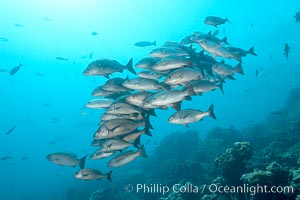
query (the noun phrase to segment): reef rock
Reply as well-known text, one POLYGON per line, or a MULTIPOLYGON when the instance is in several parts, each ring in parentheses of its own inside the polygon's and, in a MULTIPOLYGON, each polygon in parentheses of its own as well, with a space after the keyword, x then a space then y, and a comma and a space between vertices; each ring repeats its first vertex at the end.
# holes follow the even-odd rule
POLYGON ((273 174, 271 172, 259 170, 254 172, 245 174, 242 175, 241 180, 244 182, 246 182, 252 185, 260 184, 263 185, 271 185, 273 181, 273 174))
POLYGON ((236 142, 233 147, 226 150, 225 153, 215 159, 215 163, 217 168, 221 173, 224 178, 229 184, 234 185, 239 184, 239 180, 242 174, 245 172, 246 168, 246 162, 251 159, 253 155, 253 151, 252 147, 249 142, 236 142))
POLYGON ((293 186, 293 187, 295 191, 295 193, 300 193, 300 168, 296 169, 298 170, 291 170, 291 181, 290 185, 293 186))

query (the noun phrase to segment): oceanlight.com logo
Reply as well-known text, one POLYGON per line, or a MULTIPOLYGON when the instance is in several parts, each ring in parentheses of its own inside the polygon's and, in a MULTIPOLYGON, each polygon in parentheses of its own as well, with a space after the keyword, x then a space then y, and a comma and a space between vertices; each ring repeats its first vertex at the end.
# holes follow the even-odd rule
POLYGON ((135 184, 137 185, 127 184, 124 188, 126 192, 133 192, 139 194, 139 193, 150 194, 158 194, 165 195, 171 193, 182 193, 203 194, 210 193, 229 194, 229 193, 233 194, 235 193, 255 195, 260 193, 261 194, 274 194, 278 193, 290 194, 294 193, 294 188, 291 186, 276 186, 258 185, 260 184, 254 185, 245 184, 238 186, 225 186, 214 184, 205 184, 200 186, 194 185, 189 183, 184 185, 180 184, 175 184, 171 186, 160 184, 135 184))

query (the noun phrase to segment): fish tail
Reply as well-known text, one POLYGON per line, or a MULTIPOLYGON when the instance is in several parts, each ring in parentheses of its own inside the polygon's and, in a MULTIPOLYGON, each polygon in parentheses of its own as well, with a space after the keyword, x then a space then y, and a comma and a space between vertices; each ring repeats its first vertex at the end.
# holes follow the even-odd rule
POLYGON ((224 37, 221 41, 226 44, 230 45, 227 40, 227 37, 224 37))
POLYGON ((243 69, 241 63, 239 63, 234 69, 235 72, 240 74, 244 75, 243 69))
POLYGON ((195 96, 196 94, 192 86, 188 86, 190 87, 185 87, 183 91, 186 92, 186 96, 195 96))
POLYGON ((149 129, 153 129, 153 127, 150 121, 150 116, 148 115, 146 115, 144 119, 145 119, 144 124, 147 130, 148 129, 149 131, 149 129))
POLYGON ((213 119, 217 119, 214 113, 214 106, 212 103, 210 107, 209 106, 207 113, 208 111, 209 116, 213 118, 213 119))
POLYGON ((252 46, 248 51, 248 53, 252 55, 257 56, 257 55, 254 51, 254 47, 252 46))
POLYGON ((126 65, 126 69, 130 71, 132 73, 136 75, 137 74, 134 69, 133 66, 133 58, 131 58, 126 65))
POLYGON ((149 129, 146 129, 145 127, 145 134, 151 137, 152 135, 152 134, 149 129))
POLYGON ((79 161, 78 166, 82 169, 84 169, 84 167, 86 159, 87 156, 82 157, 79 161))
POLYGON ((223 82, 221 82, 218 86, 223 94, 224 94, 223 86, 223 82))
POLYGON ((155 46, 158 44, 156 44, 156 40, 151 44, 155 46))
POLYGON ((106 175, 106 179, 107 177, 108 181, 112 182, 111 177, 111 175, 113 171, 108 172, 106 175))
POLYGON ((148 111, 149 115, 153 116, 157 116, 157 114, 156 114, 154 109, 149 109, 148 111))
POLYGON ((147 158, 147 155, 144 145, 143 145, 139 148, 138 153, 139 156, 147 158))
POLYGON ((139 148, 140 144, 140 140, 141 136, 140 136, 134 140, 133 145, 134 147, 139 148))

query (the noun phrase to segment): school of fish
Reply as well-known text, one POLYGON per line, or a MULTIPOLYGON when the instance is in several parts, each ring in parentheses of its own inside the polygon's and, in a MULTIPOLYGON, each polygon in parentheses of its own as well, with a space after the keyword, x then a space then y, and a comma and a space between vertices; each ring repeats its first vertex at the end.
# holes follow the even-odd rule
MULTIPOLYGON (((83 73, 86 76, 98 76, 107 78, 104 84, 96 87, 91 95, 97 98, 87 102, 86 107, 93 109, 105 109, 101 117, 97 129, 93 135, 92 146, 99 148, 89 156, 91 160, 110 158, 106 166, 113 168, 121 166, 131 162, 140 157, 148 157, 145 148, 140 139, 144 135, 151 136, 151 128, 150 117, 156 117, 155 109, 174 109, 174 113, 168 119, 169 123, 187 125, 202 120, 207 117, 216 118, 213 104, 205 110, 189 109, 181 109, 182 101, 191 101, 194 96, 219 89, 223 94, 223 84, 228 80, 235 80, 235 74, 244 74, 242 66, 242 57, 249 55, 257 56, 253 47, 247 50, 229 45, 226 37, 222 39, 217 37, 218 32, 213 32, 206 33, 196 32, 185 37, 179 42, 166 42, 161 46, 150 51, 149 55, 136 62, 134 68, 132 57, 126 64, 122 64, 115 60, 105 58, 96 60, 88 64, 83 73), (131 72, 129 76, 110 78, 111 75, 121 74, 125 71, 131 72), (233 59, 237 61, 236 67, 226 63, 225 59, 233 59)), ((111 171, 105 174, 97 170, 84 168, 85 157, 78 159, 75 154, 59 152, 47 156, 51 162, 61 165, 80 166, 81 170, 75 173, 74 177, 83 180, 95 180, 105 178, 111 181, 111 171)), ((230 20, 210 16, 205 19, 204 23, 216 27, 230 20)), ((141 42, 135 45, 147 46, 146 42, 141 42)))

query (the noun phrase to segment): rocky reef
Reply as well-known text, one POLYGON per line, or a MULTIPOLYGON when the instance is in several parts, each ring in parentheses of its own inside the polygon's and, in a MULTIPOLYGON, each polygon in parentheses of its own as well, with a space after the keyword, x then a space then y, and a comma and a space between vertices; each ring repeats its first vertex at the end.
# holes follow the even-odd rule
POLYGON ((242 174, 246 171, 246 167, 247 161, 249 161, 253 155, 253 152, 252 147, 249 142, 236 142, 233 147, 226 150, 225 153, 215 159, 215 163, 218 171, 220 171, 221 174, 229 185, 239 185, 239 180, 242 174))

